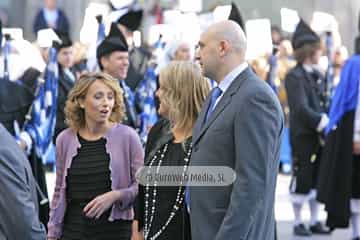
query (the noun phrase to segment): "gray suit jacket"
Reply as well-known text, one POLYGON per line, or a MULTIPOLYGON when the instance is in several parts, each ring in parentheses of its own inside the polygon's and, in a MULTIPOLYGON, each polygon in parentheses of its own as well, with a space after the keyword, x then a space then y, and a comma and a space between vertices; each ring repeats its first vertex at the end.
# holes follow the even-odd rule
POLYGON ((0 239, 8 240, 21 240, 25 239, 30 240, 39 240, 46 239, 45 227, 41 224, 38 218, 37 194, 35 184, 30 165, 27 158, 13 138, 0 123, 0 239))
POLYGON ((190 162, 191 166, 226 166, 232 168, 236 174, 236 180, 232 185, 223 187, 190 187, 190 210, 192 239, 201 240, 232 240, 237 239, 260 240, 274 240, 274 199, 279 160, 279 151, 283 126, 283 115, 278 99, 269 86, 255 75, 248 67, 235 79, 216 106, 207 122, 203 125, 207 107, 210 101, 209 96, 206 101, 193 130, 193 152, 190 162))

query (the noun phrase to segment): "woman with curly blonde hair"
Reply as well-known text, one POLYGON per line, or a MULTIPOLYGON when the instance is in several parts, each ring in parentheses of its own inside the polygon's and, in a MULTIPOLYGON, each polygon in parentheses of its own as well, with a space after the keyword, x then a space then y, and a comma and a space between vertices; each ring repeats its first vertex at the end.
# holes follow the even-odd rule
MULTIPOLYGON (((160 71, 160 87, 156 94, 159 98, 160 104, 158 111, 160 115, 164 118, 154 125, 149 134, 148 141, 146 146, 145 165, 151 167, 160 168, 163 166, 175 166, 184 171, 186 170, 192 150, 191 143, 192 129, 199 114, 206 97, 211 89, 208 80, 203 77, 200 66, 194 63, 182 61, 174 61, 160 71)), ((181 183, 177 186, 166 187, 160 186, 150 186, 148 182, 140 181, 139 194, 135 206, 136 216, 133 225, 133 239, 155 239, 190 240, 190 231, 189 216, 184 201, 184 187, 181 183)))
POLYGON ((101 73, 82 75, 69 94, 65 109, 66 121, 69 127, 59 134, 56 143, 57 156, 56 163, 56 181, 53 199, 51 203, 50 218, 48 225, 48 239, 123 239, 129 240, 131 236, 131 222, 133 218, 132 202, 137 194, 138 188, 135 178, 135 173, 143 164, 143 152, 139 137, 134 130, 120 123, 124 115, 124 105, 121 90, 116 80, 109 75, 101 73))

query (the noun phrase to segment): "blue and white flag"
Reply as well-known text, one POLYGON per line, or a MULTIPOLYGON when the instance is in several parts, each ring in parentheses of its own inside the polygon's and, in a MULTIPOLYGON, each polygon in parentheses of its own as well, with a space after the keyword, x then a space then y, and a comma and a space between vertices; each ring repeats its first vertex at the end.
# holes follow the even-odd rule
POLYGON ((144 78, 139 85, 136 90, 136 101, 141 110, 140 117, 140 137, 143 143, 146 143, 148 134, 151 127, 156 123, 158 119, 155 101, 155 93, 158 87, 157 84, 157 77, 155 73, 155 70, 153 66, 149 66, 146 71, 144 78))
POLYGON ((105 39, 106 35, 105 30, 105 26, 103 22, 103 18, 102 15, 100 15, 96 16, 96 17, 98 24, 97 41, 97 46, 105 39))
POLYGON ((138 121, 138 115, 136 107, 136 98, 135 94, 126 83, 124 80, 120 80, 119 83, 124 93, 124 103, 126 108, 127 114, 126 112, 129 121, 132 127, 136 128, 137 130, 139 126, 138 121))
POLYGON ((24 130, 28 132, 34 141, 33 146, 38 157, 41 158, 43 163, 55 163, 55 148, 53 142, 53 138, 56 120, 58 85, 58 73, 57 54, 56 49, 52 47, 49 51, 49 61, 45 73, 45 81, 40 83, 37 93, 30 112, 30 119, 24 124, 24 130))

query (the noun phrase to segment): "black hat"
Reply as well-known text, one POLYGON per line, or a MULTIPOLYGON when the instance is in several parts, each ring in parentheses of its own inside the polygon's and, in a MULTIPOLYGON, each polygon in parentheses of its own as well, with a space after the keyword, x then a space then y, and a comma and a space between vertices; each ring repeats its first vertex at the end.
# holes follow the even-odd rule
POLYGON ((292 40, 292 45, 294 50, 302 47, 306 44, 320 43, 320 39, 318 35, 301 19, 297 26, 293 35, 292 40))
POLYGON ((69 34, 66 32, 59 31, 55 30, 55 32, 59 38, 60 39, 60 43, 55 45, 54 47, 59 51, 60 49, 70 47, 73 45, 72 39, 71 41, 69 34))
POLYGON ((135 9, 129 9, 129 11, 123 15, 118 18, 117 23, 123 25, 131 31, 135 31, 136 30, 140 27, 143 15, 143 11, 142 9, 138 9, 134 10, 135 9))
POLYGON ((360 54, 360 12, 359 12, 358 27, 358 35, 355 40, 355 54, 360 54))
POLYGON ((244 24, 242 17, 238 8, 234 2, 232 2, 231 7, 230 16, 229 14, 228 20, 232 20, 238 23, 240 27, 241 27, 243 31, 245 31, 244 24))
POLYGON ((111 53, 115 51, 128 51, 128 46, 126 40, 124 36, 117 26, 116 23, 112 23, 109 35, 101 42, 97 48, 96 55, 98 62, 100 62, 100 58, 111 53))

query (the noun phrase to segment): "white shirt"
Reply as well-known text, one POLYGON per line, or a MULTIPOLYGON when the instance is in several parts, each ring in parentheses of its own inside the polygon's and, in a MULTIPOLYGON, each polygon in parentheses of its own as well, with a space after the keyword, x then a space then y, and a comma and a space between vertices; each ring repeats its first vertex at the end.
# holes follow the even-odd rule
POLYGON ((248 66, 247 62, 244 62, 235 68, 225 76, 218 86, 222 91, 222 93, 217 99, 214 105, 213 109, 214 109, 226 91, 230 86, 232 82, 236 79, 236 77, 242 73, 248 66))
POLYGON ((47 23, 55 26, 56 22, 58 18, 58 13, 57 9, 53 10, 50 10, 46 8, 43 8, 44 17, 47 23))

